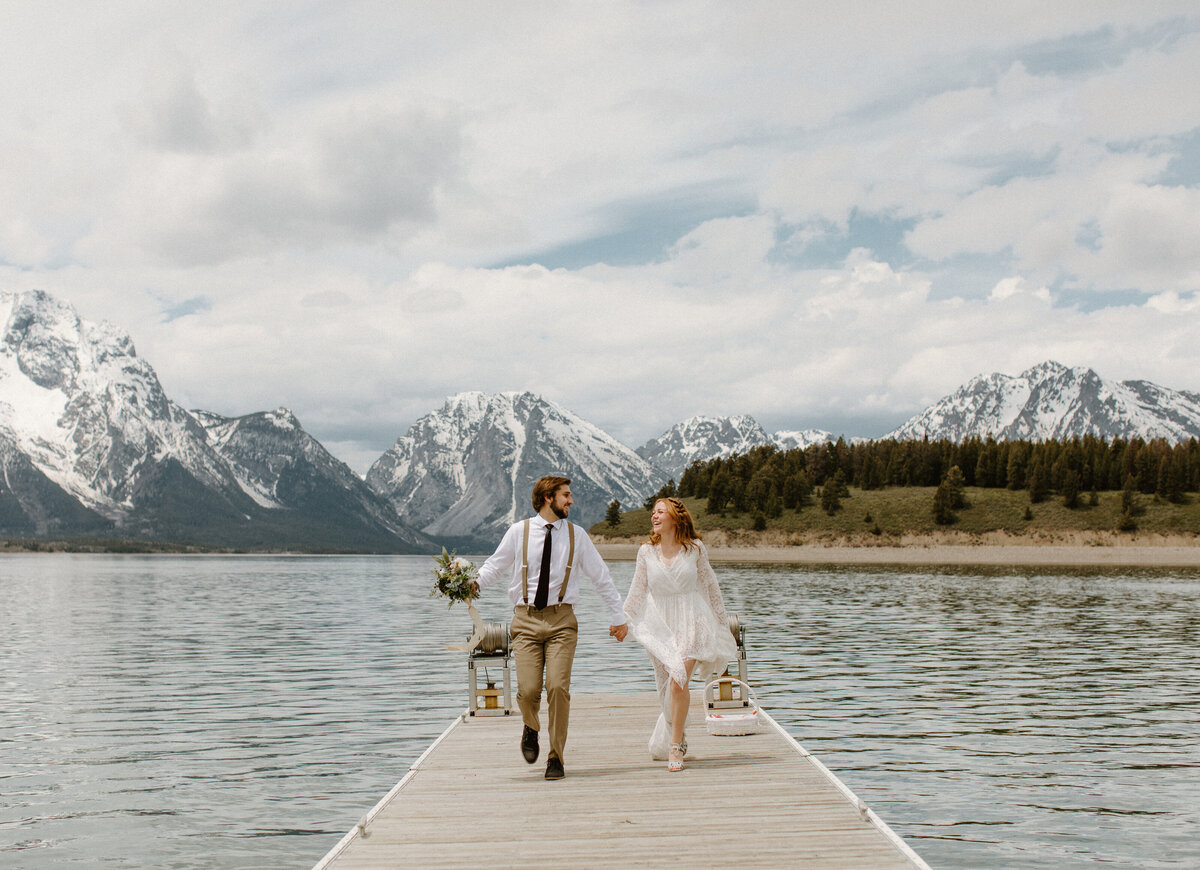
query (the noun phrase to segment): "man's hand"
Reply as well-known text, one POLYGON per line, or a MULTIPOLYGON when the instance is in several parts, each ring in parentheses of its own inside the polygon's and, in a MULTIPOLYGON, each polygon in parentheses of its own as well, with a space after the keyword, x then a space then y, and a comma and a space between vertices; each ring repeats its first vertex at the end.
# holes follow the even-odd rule
POLYGON ((628 623, 624 623, 620 625, 611 625, 609 631, 610 636, 615 637, 620 643, 624 640, 628 633, 628 623))

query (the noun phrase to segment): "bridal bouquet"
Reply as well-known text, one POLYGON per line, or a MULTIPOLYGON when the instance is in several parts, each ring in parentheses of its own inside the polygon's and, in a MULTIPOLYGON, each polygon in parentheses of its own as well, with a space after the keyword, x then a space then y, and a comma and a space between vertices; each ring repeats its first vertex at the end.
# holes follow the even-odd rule
POLYGON ((434 558, 437 568, 433 570, 435 582, 429 593, 430 597, 446 597, 451 608, 455 602, 470 602, 477 596, 476 583, 479 571, 473 563, 443 548, 441 555, 434 558))
POLYGON ((469 652, 479 646, 488 629, 479 614, 473 602, 478 595, 476 583, 479 569, 473 563, 443 548, 441 555, 433 558, 438 567, 433 570, 435 582, 429 593, 430 597, 443 597, 448 599, 450 608, 457 602, 466 602, 474 630, 466 644, 446 646, 448 650, 469 652))

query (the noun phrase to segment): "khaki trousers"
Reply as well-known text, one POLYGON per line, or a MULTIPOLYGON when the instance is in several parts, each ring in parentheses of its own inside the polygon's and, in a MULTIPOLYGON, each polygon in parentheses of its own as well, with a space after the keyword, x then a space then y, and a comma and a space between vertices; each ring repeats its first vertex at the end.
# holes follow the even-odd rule
POLYGON ((578 634, 578 625, 571 604, 556 604, 539 610, 527 605, 516 605, 510 629, 518 682, 517 698, 525 726, 540 732, 539 712, 544 679, 548 703, 549 755, 563 760, 569 720, 571 672, 578 634))

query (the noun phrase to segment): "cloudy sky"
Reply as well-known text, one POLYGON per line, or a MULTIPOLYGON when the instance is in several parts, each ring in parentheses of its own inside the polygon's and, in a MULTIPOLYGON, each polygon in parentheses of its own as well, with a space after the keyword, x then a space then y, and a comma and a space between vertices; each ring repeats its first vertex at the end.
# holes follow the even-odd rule
POLYGON ((42 289, 127 330, 177 402, 233 416, 287 405, 315 437, 361 472, 421 415, 461 390, 531 390, 568 407, 634 447, 693 414, 752 414, 769 430, 817 427, 848 435, 880 436, 978 372, 1017 372, 1046 359, 1200 391, 1200 15, 1194 2, 819 3, 815 2, 379 2, 3 3, 0 51, 0 289, 42 289))

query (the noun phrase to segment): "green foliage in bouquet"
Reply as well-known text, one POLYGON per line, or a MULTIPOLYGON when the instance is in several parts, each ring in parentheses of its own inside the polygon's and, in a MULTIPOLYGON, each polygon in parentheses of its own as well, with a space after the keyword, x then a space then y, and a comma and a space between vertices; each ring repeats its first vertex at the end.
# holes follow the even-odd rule
POLYGON ((459 557, 443 548, 441 555, 433 558, 438 567, 432 571, 436 580, 429 593, 430 597, 447 597, 450 606, 457 602, 470 602, 478 595, 476 584, 479 571, 474 564, 465 558, 459 557))

